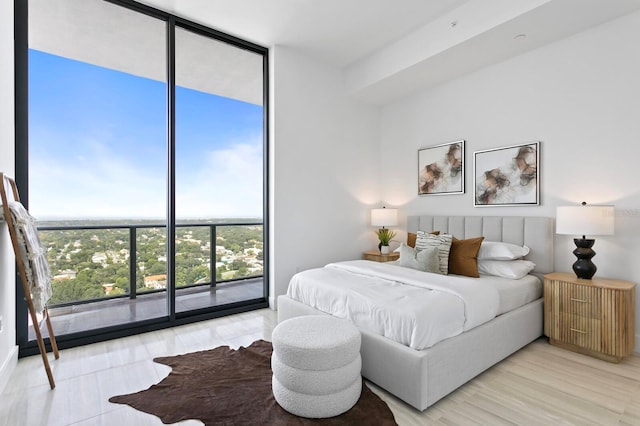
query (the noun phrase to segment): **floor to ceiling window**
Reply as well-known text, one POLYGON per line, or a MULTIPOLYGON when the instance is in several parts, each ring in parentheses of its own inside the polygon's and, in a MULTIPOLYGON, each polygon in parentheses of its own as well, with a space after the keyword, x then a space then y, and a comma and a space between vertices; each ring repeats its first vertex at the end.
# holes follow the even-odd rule
MULTIPOLYGON (((175 29, 175 119, 176 141, 175 147, 176 217, 178 238, 176 248, 176 287, 188 286, 196 280, 207 282, 226 281, 241 282, 247 297, 260 295, 260 279, 250 288, 246 283, 248 278, 262 277, 264 256, 262 213, 264 203, 263 184, 264 169, 263 118, 263 56, 181 27, 175 29), (190 255, 202 241, 211 241, 211 255, 209 268, 195 263, 190 255), (187 225, 216 217, 219 226, 211 229, 187 225)), ((194 297, 175 308, 178 312, 210 304, 211 293, 199 292, 199 298, 194 297)))
MULTIPOLYGON (((18 21, 26 21, 28 41, 16 39, 17 67, 29 76, 22 85, 17 79, 17 102, 27 100, 23 114, 19 110, 16 140, 18 185, 25 194, 30 212, 38 219, 41 240, 48 250, 54 293, 49 305, 58 342, 63 347, 267 305, 266 251, 266 72, 267 50, 131 1, 77 0, 29 0, 27 9, 16 7, 18 21)), ((18 336, 22 354, 33 352, 33 324, 29 324, 25 309, 18 303, 18 336)))

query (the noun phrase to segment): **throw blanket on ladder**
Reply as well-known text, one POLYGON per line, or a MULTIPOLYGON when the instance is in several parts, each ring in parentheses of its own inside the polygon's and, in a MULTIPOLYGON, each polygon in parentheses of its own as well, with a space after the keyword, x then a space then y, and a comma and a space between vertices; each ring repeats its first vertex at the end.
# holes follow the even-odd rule
MULTIPOLYGON (((33 304, 37 312, 43 312, 47 302, 52 296, 51 275, 46 253, 40 241, 34 219, 28 212, 20 202, 14 201, 8 202, 9 210, 15 225, 21 256, 25 261, 25 270, 33 304)), ((3 218, 3 212, 0 208, 0 218, 3 218)))

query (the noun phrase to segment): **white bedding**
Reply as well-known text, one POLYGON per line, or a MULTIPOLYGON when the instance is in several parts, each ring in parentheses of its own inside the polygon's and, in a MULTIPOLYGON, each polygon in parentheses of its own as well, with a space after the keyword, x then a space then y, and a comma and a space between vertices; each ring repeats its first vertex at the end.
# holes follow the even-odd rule
POLYGON ((428 273, 391 264, 359 260, 329 264, 325 267, 302 272, 292 277, 287 294, 293 299, 332 315, 350 320, 361 328, 379 334, 417 350, 428 348, 442 340, 455 336, 493 319, 500 312, 500 298, 498 290, 492 285, 480 283, 483 279, 428 273))
POLYGON ((486 275, 481 275, 477 280, 480 285, 489 285, 495 287, 500 296, 500 303, 498 313, 500 315, 513 310, 542 297, 543 287, 542 281, 534 275, 528 275, 519 280, 486 275))
MULTIPOLYGON (((479 286, 489 286, 493 287, 499 292, 500 301, 497 316, 506 313, 542 297, 543 289, 542 281, 537 277, 533 275, 527 275, 520 279, 514 279, 501 277, 490 275, 480 274, 480 278, 474 278, 474 282, 479 286)), ((399 261, 388 262, 390 263, 399 266, 399 261)))

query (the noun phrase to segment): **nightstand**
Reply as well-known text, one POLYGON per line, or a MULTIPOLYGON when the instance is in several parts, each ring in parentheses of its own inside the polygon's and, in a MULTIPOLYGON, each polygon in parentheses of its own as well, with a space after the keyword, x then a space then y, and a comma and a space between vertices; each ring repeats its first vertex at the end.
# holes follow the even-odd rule
POLYGON ((372 251, 367 251, 363 253, 363 259, 368 260, 380 262, 386 262, 398 260, 400 255, 398 252, 392 252, 388 254, 381 254, 379 251, 376 250, 372 251))
POLYGON ((590 280, 577 278, 574 274, 555 272, 544 276, 544 334, 550 338, 550 344, 612 362, 618 362, 633 352, 635 335, 635 283, 613 279, 595 278, 590 280))

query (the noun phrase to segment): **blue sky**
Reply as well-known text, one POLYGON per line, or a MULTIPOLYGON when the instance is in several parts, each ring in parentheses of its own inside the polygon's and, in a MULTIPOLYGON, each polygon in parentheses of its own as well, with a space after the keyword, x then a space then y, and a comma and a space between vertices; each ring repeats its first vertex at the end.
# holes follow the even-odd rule
MULTIPOLYGON (((164 83, 30 49, 29 102, 30 211, 36 218, 163 218, 166 210, 166 87, 164 83)), ((262 107, 181 87, 176 87, 176 214, 180 218, 262 217, 262 107)))

